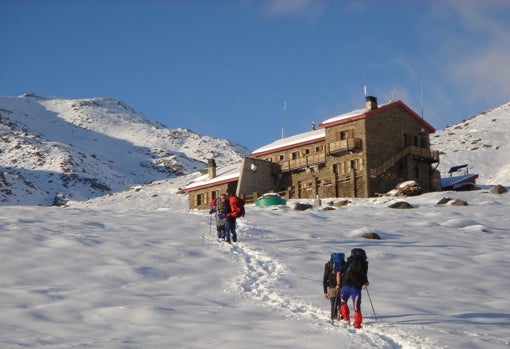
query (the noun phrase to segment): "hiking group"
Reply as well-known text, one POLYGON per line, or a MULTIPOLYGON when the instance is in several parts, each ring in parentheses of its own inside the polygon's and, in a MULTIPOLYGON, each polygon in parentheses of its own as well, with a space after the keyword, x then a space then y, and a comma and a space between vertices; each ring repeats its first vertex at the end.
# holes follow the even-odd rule
POLYGON ((215 220, 218 240, 228 242, 226 243, 237 242, 238 238, 236 230, 236 219, 240 217, 244 217, 244 200, 238 197, 235 194, 231 193, 229 195, 223 194, 219 197, 212 198, 210 205, 211 207, 209 214, 215 213, 215 220))
POLYGON ((354 319, 353 326, 356 328, 362 328, 361 297, 361 291, 364 286, 368 286, 369 282, 367 277, 368 267, 366 252, 360 248, 355 248, 351 250, 351 254, 345 262, 345 253, 331 253, 331 259, 325 265, 323 280, 323 289, 325 298, 331 301, 331 318, 332 324, 335 319, 341 319, 350 325, 350 311, 347 303, 351 297, 354 313, 354 319))

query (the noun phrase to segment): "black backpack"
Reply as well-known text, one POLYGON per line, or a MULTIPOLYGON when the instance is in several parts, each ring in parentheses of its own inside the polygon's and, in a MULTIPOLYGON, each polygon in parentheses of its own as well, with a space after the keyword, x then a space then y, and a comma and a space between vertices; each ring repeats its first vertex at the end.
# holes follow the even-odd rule
POLYGON ((368 263, 367 260, 366 251, 360 248, 355 248, 351 250, 351 253, 349 269, 352 273, 357 274, 361 274, 366 273, 368 263))
POLYGON ((361 288, 367 280, 368 265, 366 253, 362 248, 356 248, 351 251, 351 256, 348 258, 347 263, 346 270, 344 274, 343 284, 350 285, 361 288))

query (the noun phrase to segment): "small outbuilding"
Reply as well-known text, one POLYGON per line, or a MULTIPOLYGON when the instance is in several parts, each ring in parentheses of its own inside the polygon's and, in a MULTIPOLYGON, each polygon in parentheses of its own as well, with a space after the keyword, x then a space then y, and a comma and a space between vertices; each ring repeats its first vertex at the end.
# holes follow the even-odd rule
POLYGON ((441 190, 465 190, 470 189, 476 186, 476 179, 479 177, 478 174, 469 174, 468 164, 463 164, 454 166, 449 169, 447 178, 441 178, 441 190))

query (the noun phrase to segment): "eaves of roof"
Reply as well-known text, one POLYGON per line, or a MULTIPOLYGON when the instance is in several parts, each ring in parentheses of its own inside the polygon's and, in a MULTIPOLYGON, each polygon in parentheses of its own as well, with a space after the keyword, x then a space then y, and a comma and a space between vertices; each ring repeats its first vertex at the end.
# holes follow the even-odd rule
POLYGON ((205 174, 197 178, 192 182, 185 186, 183 189, 184 192, 187 192, 224 184, 236 181, 239 179, 240 169, 240 163, 236 163, 234 164, 230 164, 220 168, 217 168, 217 176, 209 180, 209 174, 205 174))
POLYGON ((399 100, 383 105, 382 105, 375 109, 368 111, 359 110, 360 113, 356 113, 356 111, 340 115, 326 120, 319 125, 319 128, 325 128, 334 126, 358 120, 369 117, 375 115, 392 108, 397 107, 404 109, 409 115, 424 126, 430 133, 434 133, 436 131, 435 128, 426 121, 405 104, 399 100))
POLYGON ((237 176, 230 178, 221 180, 213 181, 214 180, 199 182, 194 182, 183 188, 183 191, 186 192, 194 191, 224 184, 236 181, 239 179, 239 175, 237 173, 237 176))
POLYGON ((257 149, 249 155, 256 157, 265 155, 273 153, 276 151, 282 151, 298 147, 316 143, 321 142, 325 140, 325 130, 321 129, 318 129, 299 134, 279 140, 257 149))

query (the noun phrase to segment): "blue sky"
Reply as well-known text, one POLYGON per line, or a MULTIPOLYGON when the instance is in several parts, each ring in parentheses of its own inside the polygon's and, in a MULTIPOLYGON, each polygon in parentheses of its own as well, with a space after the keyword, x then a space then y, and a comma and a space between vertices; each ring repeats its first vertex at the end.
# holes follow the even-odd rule
POLYGON ((421 115, 438 130, 489 109, 510 101, 510 1, 422 1, 234 0, 144 1, 124 0, 0 0, 0 96, 16 96, 30 91, 41 95, 71 98, 110 97, 121 100, 146 116, 171 128, 188 128, 200 134, 229 139, 253 150, 281 138, 282 132, 289 136, 309 130, 313 121, 317 124, 330 117, 364 106, 364 88, 381 103, 400 99, 421 115))

